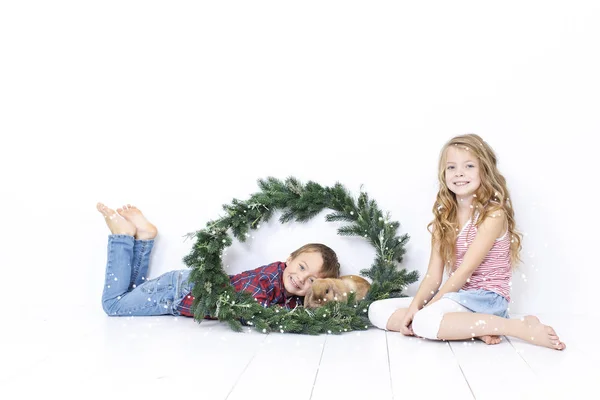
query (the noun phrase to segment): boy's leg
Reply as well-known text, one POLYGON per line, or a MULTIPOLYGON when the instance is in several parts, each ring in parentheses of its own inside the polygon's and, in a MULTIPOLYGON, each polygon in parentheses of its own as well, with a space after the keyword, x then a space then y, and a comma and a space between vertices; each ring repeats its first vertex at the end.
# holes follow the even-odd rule
POLYGON ((105 277, 105 282, 102 297, 102 303, 104 311, 110 315, 114 315, 113 309, 113 305, 119 302, 122 298, 129 290, 131 275, 131 265, 133 258, 134 236, 119 234, 115 234, 108 237, 107 261, 105 277))
POLYGON ((156 235, 156 228, 145 219, 139 210, 129 205, 119 210, 119 214, 99 202, 97 208, 104 216, 107 224, 112 233, 109 237, 107 267, 105 285, 103 293, 103 308, 108 315, 115 316, 179 315, 176 306, 190 289, 190 285, 188 281, 189 271, 184 270, 168 272, 153 280, 141 279, 146 277, 153 240, 156 235), (137 238, 139 242, 139 260, 136 279, 132 279, 134 247, 137 238), (132 283, 139 282, 140 284, 130 290, 132 283))
POLYGON ((187 271, 183 270, 174 270, 166 273, 154 279, 146 281, 132 290, 127 292, 108 302, 105 308, 105 312, 110 316, 143 316, 166 315, 180 315, 177 306, 185 294, 187 294, 185 281, 188 275, 187 271))
POLYGON ((148 279, 148 272, 151 254, 154 243, 154 240, 138 240, 136 239, 134 243, 133 254, 132 271, 129 290, 131 290, 147 281, 148 279))
POLYGON ((144 283, 148 278, 148 272, 151 252, 154 244, 154 239, 158 233, 156 227, 148 221, 139 209, 128 204, 122 207, 117 209, 118 214, 134 225, 136 229, 135 240, 133 252, 132 272, 130 284, 130 290, 144 283))
POLYGON ((97 209, 104 217, 105 221, 111 232, 111 234, 108 239, 108 248, 107 263, 104 288, 102 298, 103 307, 106 312, 110 303, 119 298, 123 293, 127 292, 130 284, 131 274, 131 264, 133 260, 133 254, 134 236, 136 232, 135 226, 102 203, 97 203, 97 209))

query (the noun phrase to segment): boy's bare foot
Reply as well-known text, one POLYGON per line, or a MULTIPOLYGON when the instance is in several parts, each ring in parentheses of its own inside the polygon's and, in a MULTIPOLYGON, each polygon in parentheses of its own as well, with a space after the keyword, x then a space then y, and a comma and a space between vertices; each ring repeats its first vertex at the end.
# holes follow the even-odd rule
POLYGON ((484 335, 476 338, 478 339, 489 345, 492 345, 499 344, 501 341, 502 340, 500 336, 494 335, 484 335))
POLYGON ((542 324, 536 316, 527 316, 522 319, 526 335, 522 338, 533 344, 539 345, 558 350, 564 350, 567 346, 562 342, 560 341, 558 336, 552 327, 542 324))
POLYGON ((137 230, 135 237, 136 239, 147 240, 154 239, 157 235, 157 228, 147 220, 140 210, 134 206, 127 204, 122 207, 117 209, 117 212, 128 221, 134 225, 137 230))
POLYGON ((112 234, 120 234, 132 236, 136 235, 136 229, 134 225, 130 222, 119 215, 113 210, 109 208, 102 203, 97 203, 97 208, 99 212, 103 215, 108 226, 112 234))

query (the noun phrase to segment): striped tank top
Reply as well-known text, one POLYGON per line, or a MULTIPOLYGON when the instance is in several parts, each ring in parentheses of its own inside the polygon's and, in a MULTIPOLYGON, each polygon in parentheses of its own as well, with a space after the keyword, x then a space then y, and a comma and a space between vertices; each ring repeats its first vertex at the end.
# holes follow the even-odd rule
MULTIPOLYGON (((510 237, 508 230, 503 236, 495 240, 494 244, 479 266, 475 270, 466 283, 462 287, 463 290, 473 290, 482 289, 494 292, 501 295, 510 301, 510 285, 512 274, 512 263, 510 257, 510 237)), ((477 219, 477 214, 469 220, 458 235, 456 245, 456 261, 454 265, 453 272, 462 264, 465 255, 469 247, 475 238, 477 233, 477 228, 472 221, 477 219)))

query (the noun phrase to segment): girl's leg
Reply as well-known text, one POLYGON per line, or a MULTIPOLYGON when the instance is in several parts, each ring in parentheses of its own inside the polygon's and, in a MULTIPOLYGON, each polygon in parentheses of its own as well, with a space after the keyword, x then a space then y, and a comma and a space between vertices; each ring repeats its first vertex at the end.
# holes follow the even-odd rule
MULTIPOLYGON (((433 304, 422 309, 416 313, 413 319, 413 330, 417 336, 433 339, 438 339, 437 334, 444 314, 451 312, 471 312, 470 310, 449 299, 441 299, 433 304)), ((408 303, 401 304, 406 308, 393 309, 393 303, 386 300, 374 303, 379 303, 373 312, 369 311, 369 317, 373 316, 372 322, 375 326, 392 331, 399 331, 405 314, 412 298, 407 298, 408 303)), ((488 344, 495 344, 500 343, 501 339, 496 335, 484 335, 476 337, 488 344)), ((389 299, 392 300, 401 300, 399 299, 389 299)))
POLYGON ((446 298, 443 298, 424 307, 413 316, 412 328, 415 335, 425 338, 435 340, 441 339, 438 333, 442 321, 445 315, 449 313, 466 314, 473 314, 470 310, 454 301, 446 298))
POLYGON ((407 309, 410 305, 413 298, 411 297, 405 297, 403 298, 394 298, 375 301, 369 306, 368 316, 371 323, 379 329, 398 331, 401 322, 407 309))
POLYGON ((460 340, 485 335, 502 335, 516 337, 533 344, 547 347, 552 349, 563 350, 567 346, 560 339, 552 327, 542 324, 536 316, 529 316, 519 319, 508 319, 488 314, 474 313, 458 313, 452 312, 444 315, 437 333, 437 338, 445 340, 460 340))

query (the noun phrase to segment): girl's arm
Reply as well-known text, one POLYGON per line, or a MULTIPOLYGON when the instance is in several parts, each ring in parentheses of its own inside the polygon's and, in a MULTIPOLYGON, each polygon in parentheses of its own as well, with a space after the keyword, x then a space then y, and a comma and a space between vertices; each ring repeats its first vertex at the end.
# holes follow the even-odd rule
POLYGON ((427 272, 418 289, 418 290, 411 303, 410 308, 417 310, 419 310, 429 302, 439 288, 442 282, 444 265, 442 258, 439 252, 439 245, 434 244, 431 249, 431 253, 427 272))
POLYGON ((492 216, 487 218, 480 226, 476 236, 466 253, 462 264, 457 269, 448 279, 439 291, 428 304, 430 304, 440 299, 445 293, 452 292, 456 292, 463 287, 472 274, 479 266, 494 244, 495 240, 499 237, 505 228, 506 217, 503 211, 496 211, 492 216))

